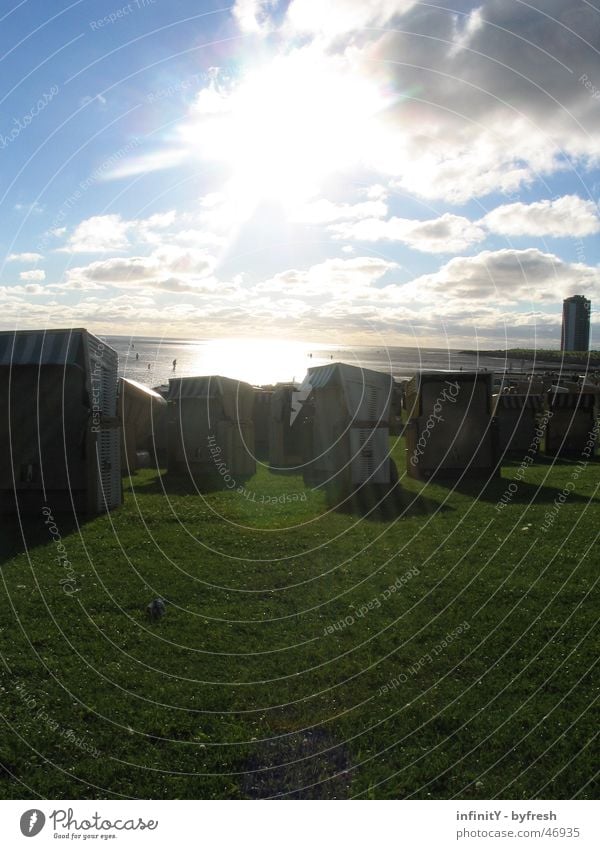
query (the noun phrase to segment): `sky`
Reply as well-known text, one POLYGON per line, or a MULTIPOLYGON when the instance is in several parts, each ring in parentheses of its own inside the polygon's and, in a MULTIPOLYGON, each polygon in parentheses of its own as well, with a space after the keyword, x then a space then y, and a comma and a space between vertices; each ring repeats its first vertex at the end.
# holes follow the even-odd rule
POLYGON ((232 5, 194 0, 52 0, 6 0, 0 7, 0 260, 0 328, 85 327, 99 334, 185 338, 288 338, 330 343, 451 347, 559 347, 562 298, 582 293, 592 300, 592 347, 598 348, 600 285, 600 12, 587 0, 489 0, 422 3, 411 0, 238 0, 232 5))

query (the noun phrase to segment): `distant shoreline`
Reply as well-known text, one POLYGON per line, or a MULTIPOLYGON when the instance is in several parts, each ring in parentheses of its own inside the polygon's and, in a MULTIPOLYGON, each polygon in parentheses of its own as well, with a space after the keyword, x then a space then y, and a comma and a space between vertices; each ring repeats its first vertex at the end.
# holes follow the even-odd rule
POLYGON ((600 351, 580 352, 563 352, 555 349, 545 350, 517 349, 502 349, 498 350, 462 350, 458 353, 480 356, 508 359, 535 360, 541 363, 551 363, 587 366, 600 366, 600 351))

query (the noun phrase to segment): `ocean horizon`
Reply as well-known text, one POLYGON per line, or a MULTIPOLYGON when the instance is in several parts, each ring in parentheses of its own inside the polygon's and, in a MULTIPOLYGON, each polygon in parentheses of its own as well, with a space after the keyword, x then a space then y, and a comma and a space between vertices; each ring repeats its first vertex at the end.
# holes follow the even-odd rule
POLYGON ((336 361, 385 372, 398 379, 409 378, 419 371, 464 371, 482 369, 493 371, 531 371, 531 362, 514 358, 496 357, 447 348, 393 346, 343 345, 281 340, 234 339, 164 339, 146 336, 138 337, 106 336, 104 340, 119 353, 119 374, 149 386, 165 385, 170 378, 206 375, 219 375, 245 381, 253 385, 266 385, 281 382, 301 382, 309 367, 336 361))

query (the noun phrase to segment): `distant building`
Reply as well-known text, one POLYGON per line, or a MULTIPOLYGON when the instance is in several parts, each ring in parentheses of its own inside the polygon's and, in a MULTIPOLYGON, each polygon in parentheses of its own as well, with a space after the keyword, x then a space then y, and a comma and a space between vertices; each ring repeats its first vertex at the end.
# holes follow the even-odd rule
POLYGON ((577 295, 563 300, 563 312, 561 342, 561 351, 588 351, 590 335, 590 315, 591 301, 581 295, 577 295))

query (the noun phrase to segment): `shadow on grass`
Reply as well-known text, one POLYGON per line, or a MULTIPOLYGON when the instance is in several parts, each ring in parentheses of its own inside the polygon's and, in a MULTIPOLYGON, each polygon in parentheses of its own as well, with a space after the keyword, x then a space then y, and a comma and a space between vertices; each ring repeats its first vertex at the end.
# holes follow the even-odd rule
MULTIPOLYGON (((233 490, 227 487, 219 475, 211 476, 193 477, 189 475, 175 474, 164 471, 152 477, 139 477, 134 474, 123 479, 125 494, 129 494, 133 491, 140 494, 149 495, 186 496, 201 494, 203 495, 220 492, 229 492, 233 490)), ((250 477, 240 477, 235 479, 236 488, 246 484, 250 477)))
MULTIPOLYGON (((558 469, 571 466, 581 458, 579 454, 571 455, 567 454, 554 456, 542 453, 538 453, 535 457, 534 466, 553 466, 558 469)), ((501 464, 505 472, 509 472, 512 469, 516 470, 523 460, 524 453, 517 455, 504 455, 501 459, 501 464)), ((587 458, 588 464, 596 464, 600 465, 600 456, 587 458)))
POLYGON ((441 506, 438 502, 402 488, 397 481, 391 488, 374 485, 370 486, 366 485, 354 491, 350 494, 343 494, 333 486, 325 488, 326 497, 328 506, 340 513, 379 522, 392 520, 401 517, 407 518, 452 510, 448 505, 441 506))
MULTIPOLYGON (((512 475, 488 480, 480 479, 465 479, 460 480, 445 478, 434 478, 433 483, 462 495, 468 496, 475 500, 497 504, 502 498, 504 502, 511 504, 552 504, 563 491, 563 487, 548 486, 543 484, 539 485, 516 479, 512 475), (516 486, 516 490, 512 491, 509 487, 513 482, 516 486)), ((568 501, 572 504, 589 504, 589 497, 580 495, 572 491, 568 492, 568 501)), ((571 479, 566 477, 564 485, 571 479)))
MULTIPOLYGON (((49 527, 45 523, 46 517, 40 513, 39 517, 33 514, 22 514, 20 518, 15 515, 2 516, 0 534, 0 566, 20 554, 49 544, 59 539, 50 533, 49 527)), ((87 517, 79 517, 77 522, 72 513, 57 513, 53 520, 61 540, 73 533, 87 521, 87 517)))

